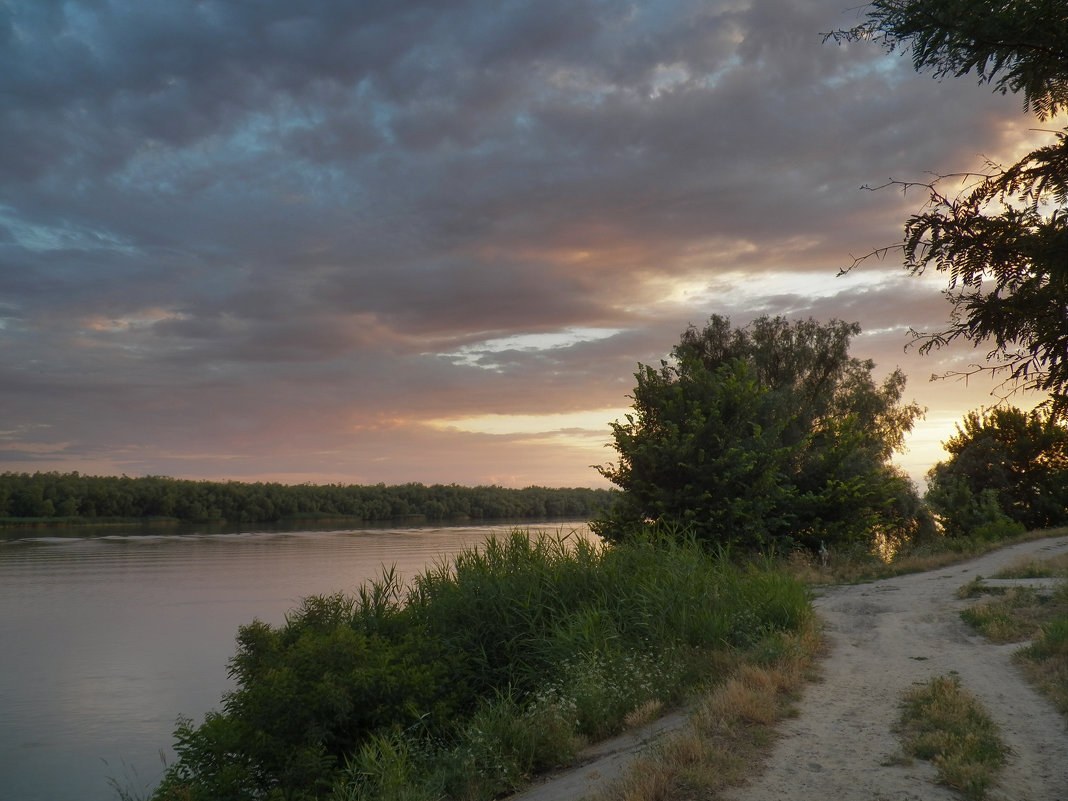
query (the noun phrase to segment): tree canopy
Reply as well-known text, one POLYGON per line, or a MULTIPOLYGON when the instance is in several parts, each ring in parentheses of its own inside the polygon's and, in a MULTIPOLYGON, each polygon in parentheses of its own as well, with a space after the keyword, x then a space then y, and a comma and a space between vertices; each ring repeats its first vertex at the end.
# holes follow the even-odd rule
POLYGON ((950 458, 935 465, 928 474, 927 501, 940 518, 947 535, 958 536, 982 533, 983 528, 1008 520, 1030 530, 1068 523, 1068 428, 1054 419, 1047 408, 1025 412, 1013 406, 966 414, 953 437, 943 444, 950 458))
MULTIPOLYGON (((942 330, 917 334, 924 351, 959 339, 987 347, 988 371, 1005 374, 1009 387, 1047 392, 1054 416, 1068 418, 1068 129, 1051 133, 1054 141, 1030 152, 1008 167, 989 162, 979 171, 919 183, 894 181, 895 185, 926 190, 928 202, 906 222, 902 247, 906 268, 916 275, 931 267, 949 276, 946 297, 952 305, 948 323, 942 330), (964 179, 965 187, 955 194, 940 189, 949 178, 964 179)), ((1062 0, 878 0, 870 5, 865 22, 855 28, 829 35, 837 41, 874 40, 888 49, 910 52, 916 69, 932 73, 935 77, 975 75, 980 83, 992 85, 995 91, 1022 94, 1025 109, 1045 121, 1068 109, 1068 10, 1062 0)), ((891 248, 879 248, 874 254, 885 254, 891 248)))
POLYGON ((623 491, 614 506, 592 525, 606 539, 622 540, 651 521, 687 527, 709 543, 756 549, 774 545, 869 542, 876 531, 904 539, 920 530, 924 516, 911 483, 888 463, 921 411, 915 404, 902 404, 905 376, 896 369, 879 385, 872 378, 874 363, 849 356, 849 342, 861 329, 854 323, 761 317, 745 328, 732 328, 728 318, 713 315, 705 329, 689 328, 659 369, 639 364, 632 412, 611 426, 619 462, 597 468, 623 491))
POLYGON ((1000 93, 1022 93, 1026 109, 1045 120, 1068 108, 1068 17, 1063 0, 881 0, 877 0, 868 7, 866 20, 855 28, 830 34, 836 41, 872 40, 885 46, 888 51, 903 50, 910 53, 917 72, 931 72, 936 78, 959 77, 974 73, 981 83, 991 84, 1000 93))

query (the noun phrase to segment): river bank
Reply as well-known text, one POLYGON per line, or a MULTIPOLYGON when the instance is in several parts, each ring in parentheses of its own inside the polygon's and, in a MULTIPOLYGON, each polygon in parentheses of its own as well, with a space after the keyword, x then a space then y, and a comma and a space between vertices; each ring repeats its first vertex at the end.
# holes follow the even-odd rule
MULTIPOLYGON (((1068 553, 1068 535, 1019 543, 933 570, 819 589, 814 604, 827 644, 815 666, 819 677, 803 686, 790 711, 775 727, 772 746, 755 751, 740 777, 718 783, 719 790, 706 797, 727 801, 792 801, 799 798, 836 798, 845 801, 954 801, 962 796, 938 783, 936 768, 928 762, 904 759, 897 730, 902 698, 909 689, 939 675, 958 675, 963 687, 976 696, 995 720, 1012 750, 997 787, 987 796, 993 801, 1068 798, 1068 726, 1053 704, 1026 681, 1011 656, 1020 644, 994 645, 962 622, 960 612, 973 602, 958 595, 959 588, 1028 559, 1046 559, 1068 553)), ((612 801, 676 796, 678 776, 666 768, 659 754, 672 750, 672 737, 692 737, 692 719, 674 713, 592 753, 591 759, 547 778, 509 801, 612 801), (661 794, 644 794, 655 786, 661 794)), ((733 747, 726 741, 719 750, 728 751, 733 747)))
MULTIPOLYGON (((0 641, 19 644, 5 651, 0 691, 0 797, 28 801, 115 801, 107 779, 132 774, 136 788, 155 786, 162 771, 160 752, 173 762, 172 733, 178 715, 199 716, 218 705, 222 693, 232 687, 226 664, 233 655, 238 627, 257 618, 277 625, 306 595, 353 590, 391 564, 406 578, 503 529, 495 526, 226 533, 124 532, 121 528, 81 536, 32 533, 29 539, 0 539, 0 641)), ((585 527, 583 521, 565 521, 543 527, 549 532, 585 527)))

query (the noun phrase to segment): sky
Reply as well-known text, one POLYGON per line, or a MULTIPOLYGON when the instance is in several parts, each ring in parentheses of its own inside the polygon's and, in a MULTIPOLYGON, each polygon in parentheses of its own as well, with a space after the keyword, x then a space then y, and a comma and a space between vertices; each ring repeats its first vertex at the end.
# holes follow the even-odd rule
POLYGON ((1018 97, 996 95, 970 77, 937 81, 871 43, 836 45, 821 34, 859 23, 862 12, 853 0, 470 0, 189 0, 0 0, 0 469, 294 483, 607 486, 593 466, 614 461, 609 423, 627 413, 639 363, 659 365, 687 326, 721 313, 740 326, 763 314, 860 322, 852 354, 875 360, 877 378, 900 366, 910 376, 904 397, 928 408, 897 464, 920 480, 965 412, 996 401, 991 377, 931 381, 931 376, 982 362, 985 351, 959 346, 923 356, 909 347, 909 330, 938 330, 950 313, 939 276, 909 277, 894 253, 839 276, 855 257, 901 241, 902 222, 923 203, 923 195, 861 188, 981 167, 984 158, 1007 161, 1044 136, 1018 97))

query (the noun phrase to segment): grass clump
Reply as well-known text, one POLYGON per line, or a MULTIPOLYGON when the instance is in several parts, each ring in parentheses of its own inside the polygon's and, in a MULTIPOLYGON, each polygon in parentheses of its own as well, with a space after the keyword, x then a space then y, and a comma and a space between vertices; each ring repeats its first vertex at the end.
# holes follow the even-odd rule
POLYGON ((608 735, 660 707, 677 703, 723 664, 725 652, 749 650, 759 659, 774 660, 785 648, 775 640, 804 626, 812 616, 807 595, 800 582, 764 566, 740 566, 710 555, 696 541, 643 541, 609 546, 577 536, 537 537, 518 530, 433 567, 404 587, 390 571, 354 594, 307 598, 280 628, 257 622, 241 627, 230 670, 237 688, 199 725, 180 720, 175 747, 178 757, 153 797, 157 801, 256 800, 489 799, 516 789, 538 771, 568 762, 587 741, 608 735))
MULTIPOLYGON (((1015 661, 1040 691, 1052 700, 1062 714, 1068 715, 1068 581, 1064 581, 1048 594, 1024 587, 996 590, 996 595, 961 612, 961 618, 993 641, 1003 643, 1032 641, 1014 655, 1015 661)), ((1045 560, 1026 560, 998 574, 996 578, 1068 578, 1068 554, 1045 560)), ((959 597, 975 597, 982 592, 993 593, 992 588, 982 588, 981 580, 964 585, 958 593, 959 597)))
POLYGON ((995 784, 997 773, 1007 760, 1008 749, 1001 740, 996 726, 979 702, 960 686, 957 676, 939 676, 909 692, 904 698, 901 722, 905 752, 910 756, 930 761, 936 766, 941 782, 960 791, 966 798, 980 801, 995 784))
POLYGON ((1045 624, 1033 642, 1016 654, 1016 659, 1026 674, 1055 704, 1061 713, 1068 716, 1068 614, 1057 617, 1045 624))
POLYGON ((960 614, 962 619, 993 642, 1005 644, 1031 639, 1040 629, 1044 620, 1056 610, 1051 599, 1027 587, 1014 587, 997 593, 992 597, 963 610, 960 614))

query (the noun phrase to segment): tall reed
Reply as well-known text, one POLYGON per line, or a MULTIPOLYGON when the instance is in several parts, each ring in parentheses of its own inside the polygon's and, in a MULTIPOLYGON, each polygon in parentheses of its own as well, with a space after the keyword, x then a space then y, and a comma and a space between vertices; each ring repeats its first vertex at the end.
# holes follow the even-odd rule
POLYGON ((706 552, 696 540, 661 537, 611 546, 575 534, 533 537, 516 530, 433 566, 403 587, 391 570, 353 595, 306 599, 279 629, 258 622, 242 628, 231 669, 238 687, 201 727, 180 726, 177 763, 156 799, 229 797, 227 783, 239 782, 245 798, 319 799, 332 784, 334 798, 489 798, 517 786, 533 772, 566 761, 584 741, 617 731, 632 712, 679 700, 688 685, 707 678, 716 649, 753 645, 774 633, 797 628, 809 615, 808 597, 800 582, 764 567, 740 567, 706 552))

